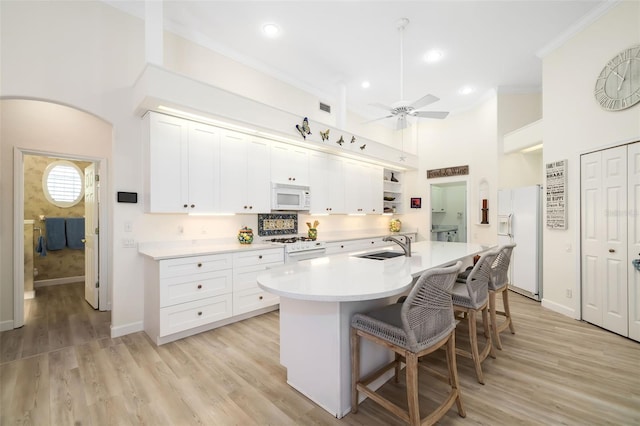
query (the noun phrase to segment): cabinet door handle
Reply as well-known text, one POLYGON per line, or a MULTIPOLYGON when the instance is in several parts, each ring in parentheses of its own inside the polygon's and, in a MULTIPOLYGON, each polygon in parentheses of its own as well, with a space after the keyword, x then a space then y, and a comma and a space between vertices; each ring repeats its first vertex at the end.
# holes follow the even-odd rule
POLYGON ((263 258, 263 255, 259 255, 258 258, 261 259, 263 258))
POLYGON ((202 263, 198 263, 197 266, 198 267, 202 267, 202 263))
POLYGON ((197 287, 197 289, 202 289, 202 284, 198 284, 197 287))
POLYGON ((609 249, 609 251, 608 249, 609 253, 615 253, 615 249, 609 249))
POLYGON ((340 248, 344 248, 344 245, 341 245, 340 248))
POLYGON ((263 296, 259 296, 259 300, 263 300, 263 296))
POLYGON ((254 207, 250 206, 249 205, 249 209, 252 209, 254 207))
POLYGON ((196 314, 199 316, 202 316, 202 311, 200 311, 196 314))
POLYGON ((186 204, 184 204, 183 207, 186 208, 189 206, 186 204))
POLYGON ((192 208, 195 208, 195 205, 193 204, 192 203, 190 207, 192 208))

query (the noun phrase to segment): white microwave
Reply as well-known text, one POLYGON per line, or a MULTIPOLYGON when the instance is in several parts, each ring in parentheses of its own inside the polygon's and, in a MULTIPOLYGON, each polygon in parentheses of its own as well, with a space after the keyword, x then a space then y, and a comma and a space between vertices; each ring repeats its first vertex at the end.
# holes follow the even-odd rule
POLYGON ((280 210, 289 211, 306 210, 310 210, 310 189, 308 186, 304 186, 276 183, 272 183, 272 187, 271 210, 280 210))

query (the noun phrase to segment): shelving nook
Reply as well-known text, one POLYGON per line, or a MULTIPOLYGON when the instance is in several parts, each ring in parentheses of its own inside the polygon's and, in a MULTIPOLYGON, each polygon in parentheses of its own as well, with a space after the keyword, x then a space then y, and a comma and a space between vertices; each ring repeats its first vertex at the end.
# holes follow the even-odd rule
POLYGON ((383 178, 383 197, 384 213, 392 213, 399 214, 403 213, 403 202, 402 198, 403 194, 403 174, 398 171, 390 169, 384 169, 383 178), (391 179, 397 180, 395 182, 391 179))

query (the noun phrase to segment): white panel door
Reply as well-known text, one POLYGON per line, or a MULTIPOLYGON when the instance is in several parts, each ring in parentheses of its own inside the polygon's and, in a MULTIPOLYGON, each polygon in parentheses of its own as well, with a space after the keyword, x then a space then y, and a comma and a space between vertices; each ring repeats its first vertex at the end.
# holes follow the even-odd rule
POLYGON ((224 213, 250 213, 246 199, 247 189, 247 143, 245 134, 229 131, 225 131, 222 136, 221 141, 221 146, 222 160, 220 166, 220 211, 224 213))
POLYGON ((268 140, 256 137, 249 137, 247 144, 247 183, 246 202, 251 213, 269 213, 271 208, 271 177, 270 146, 268 140))
POLYGON ((582 313, 583 319, 620 334, 627 335, 628 330, 627 257, 627 166, 626 147, 620 147, 585 155, 581 158, 581 200, 582 270, 582 313))
POLYGON ((98 309, 99 305, 99 290, 97 286, 99 282, 99 272, 98 249, 99 245, 98 224, 98 186, 96 178, 96 169, 95 164, 91 164, 85 170, 85 198, 84 202, 85 214, 85 233, 84 242, 85 250, 84 254, 85 268, 85 299, 94 309, 98 309))
POLYGON ((628 247, 627 255, 628 281, 628 294, 629 298, 628 302, 629 318, 629 337, 640 342, 640 272, 635 268, 631 262, 635 259, 640 259, 640 142, 628 146, 627 156, 628 160, 628 247))

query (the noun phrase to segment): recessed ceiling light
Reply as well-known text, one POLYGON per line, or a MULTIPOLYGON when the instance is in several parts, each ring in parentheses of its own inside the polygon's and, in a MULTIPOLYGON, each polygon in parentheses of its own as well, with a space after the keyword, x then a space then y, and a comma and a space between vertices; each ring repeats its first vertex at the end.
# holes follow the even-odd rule
POLYGON ((464 87, 460 88, 458 92, 463 95, 467 95, 472 93, 476 90, 473 87, 469 86, 462 86, 464 87))
POLYGON ((434 63, 439 61, 443 58, 444 54, 442 51, 435 49, 427 52, 424 56, 424 60, 428 63, 434 63))
POLYGON ((266 36, 271 37, 275 37, 279 32, 279 27, 276 25, 272 23, 268 23, 268 24, 263 25, 263 31, 266 36))
POLYGON ((370 82, 368 81, 364 81, 361 83, 361 87, 365 89, 369 88, 370 86, 370 82))

